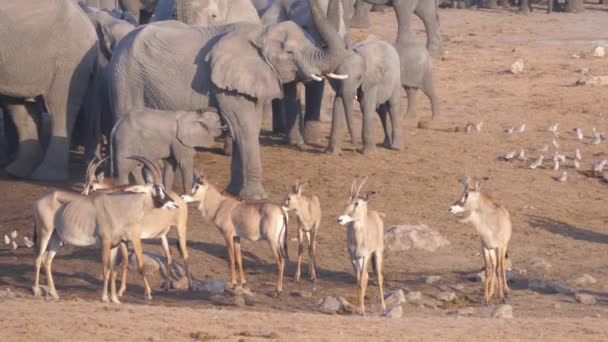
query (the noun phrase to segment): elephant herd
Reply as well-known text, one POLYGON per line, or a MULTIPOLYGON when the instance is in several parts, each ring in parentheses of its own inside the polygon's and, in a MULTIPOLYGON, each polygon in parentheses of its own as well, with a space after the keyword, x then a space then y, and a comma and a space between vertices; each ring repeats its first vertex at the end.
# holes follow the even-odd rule
MULTIPOLYGON (((327 152, 338 153, 342 126, 346 121, 353 143, 358 135, 353 126, 353 100, 358 99, 363 117, 363 154, 373 153, 375 146, 371 129, 374 116, 379 115, 385 131, 384 146, 398 150, 402 147, 400 99, 402 87, 408 95, 407 114, 415 115, 415 90, 420 89, 430 98, 433 117, 439 115, 438 100, 434 90, 431 56, 442 52, 436 1, 414 0, 229 0, 22 0, 0 3, 0 160, 8 174, 21 178, 56 181, 67 180, 70 147, 84 145, 86 161, 103 152, 112 154, 111 172, 123 183, 129 181, 129 174, 138 179, 136 166, 120 156, 137 154, 164 163, 164 186, 171 187, 174 173, 178 168, 183 175, 191 175, 194 147, 206 147, 220 135, 226 137, 226 152, 232 155, 230 181, 226 190, 245 199, 267 198, 262 182, 259 136, 264 115, 272 112, 273 132, 285 135, 290 144, 315 143, 320 139, 320 115, 325 78, 335 91, 331 136, 327 152), (372 4, 392 5, 398 20, 397 42, 391 44, 372 37, 360 42, 351 42, 349 32, 357 8, 372 4), (411 12, 421 18, 427 30, 427 47, 411 42, 408 31, 411 12), (304 107, 297 91, 301 83, 305 88, 304 107)), ((189 191, 190 181, 183 181, 184 191, 189 191)))

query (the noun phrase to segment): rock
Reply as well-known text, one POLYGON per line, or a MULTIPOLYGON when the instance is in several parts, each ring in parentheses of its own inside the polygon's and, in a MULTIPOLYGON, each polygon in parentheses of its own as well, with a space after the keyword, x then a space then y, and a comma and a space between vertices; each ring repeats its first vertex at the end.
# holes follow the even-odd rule
POLYGON ((8 299, 14 299, 16 298, 16 294, 10 289, 12 288, 6 288, 5 293, 5 297, 8 299))
POLYGON ((419 129, 429 129, 430 127, 430 120, 426 119, 420 119, 417 125, 418 130, 419 129))
POLYGON ((605 48, 602 46, 597 46, 593 51, 592 56, 595 57, 604 57, 605 55, 605 48))
POLYGON ((444 291, 442 292, 441 292, 435 297, 439 300, 445 302, 453 302, 456 298, 456 294, 453 292, 444 291))
POLYGON ((589 68, 579 68, 578 70, 577 68, 577 72, 582 74, 585 75, 589 74, 589 68))
POLYGON ((403 315, 403 310, 402 306, 399 305, 387 310, 383 316, 387 317, 388 318, 401 318, 403 315))
POLYGON ((236 296, 233 298, 233 302, 235 306, 239 306, 242 307, 246 305, 246 301, 244 297, 242 296, 236 296))
POLYGON ((575 296, 575 298, 577 301, 578 302, 585 305, 592 305, 596 304, 596 298, 593 296, 594 295, 577 293, 575 296))
MULTIPOLYGON (((479 272, 472 275, 468 277, 469 280, 477 282, 481 282, 485 281, 485 271, 483 270, 479 272)), ((511 281, 516 279, 517 276, 515 272, 511 270, 507 270, 506 273, 507 281, 511 281)))
POLYGON ((433 252, 441 247, 450 245, 450 242, 437 231, 428 227, 427 225, 422 224, 420 225, 397 225, 389 227, 386 232, 384 240, 385 242, 386 251, 391 252, 406 251, 412 248, 433 252))
POLYGON ((595 278, 588 274, 584 274, 581 276, 576 278, 569 281, 570 285, 584 286, 597 283, 597 281, 595 278))
POLYGON ((433 275, 435 276, 422 276, 419 278, 421 282, 425 283, 426 284, 432 284, 440 280, 442 278, 439 276, 433 275))
POLYGON ((209 293, 209 294, 214 295, 219 295, 224 293, 227 286, 226 282, 222 280, 211 280, 203 283, 198 289, 198 290, 209 293))
POLYGON ((598 86, 608 85, 608 76, 598 76, 588 75, 582 79, 577 81, 575 85, 598 86))
POLYGON ((507 319, 512 319, 513 317, 512 308, 510 305, 506 304, 500 304, 496 309, 492 311, 491 316, 492 318, 507 319))
POLYGON ((513 74, 519 74, 523 72, 524 68, 524 63, 522 58, 519 58, 512 64, 510 68, 510 72, 513 74))
POLYGON ((250 297, 254 297, 254 295, 250 289, 246 287, 240 286, 238 286, 233 289, 233 295, 236 296, 250 297))
POLYGON ((350 304, 345 298, 341 297, 327 296, 320 302, 319 307, 321 312, 329 314, 333 314, 340 313, 349 312, 351 313, 355 311, 354 305, 350 304))
POLYGON ((385 293, 385 303, 388 308, 390 308, 401 304, 406 302, 405 294, 403 290, 401 289, 397 289, 399 290, 388 291, 390 292, 385 293))
POLYGON ((412 292, 408 292, 405 297, 407 303, 414 305, 418 305, 422 304, 423 298, 422 293, 418 291, 410 291, 412 292))
POLYGON ((311 298, 313 297, 313 293, 309 291, 294 291, 293 293, 292 291, 292 296, 296 297, 305 298, 311 298))
POLYGON ((544 259, 539 257, 531 257, 528 262, 529 268, 530 268, 541 271, 548 271, 551 269, 552 265, 544 259))

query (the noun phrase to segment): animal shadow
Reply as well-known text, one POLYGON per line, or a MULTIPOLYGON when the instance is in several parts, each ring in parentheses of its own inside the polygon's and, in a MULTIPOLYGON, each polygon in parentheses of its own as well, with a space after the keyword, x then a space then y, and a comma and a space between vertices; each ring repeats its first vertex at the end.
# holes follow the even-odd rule
POLYGON ((586 229, 574 226, 567 223, 552 219, 536 216, 530 216, 530 225, 534 228, 539 228, 547 231, 556 234, 576 240, 580 240, 595 243, 601 243, 608 244, 608 234, 599 233, 590 229, 586 229))

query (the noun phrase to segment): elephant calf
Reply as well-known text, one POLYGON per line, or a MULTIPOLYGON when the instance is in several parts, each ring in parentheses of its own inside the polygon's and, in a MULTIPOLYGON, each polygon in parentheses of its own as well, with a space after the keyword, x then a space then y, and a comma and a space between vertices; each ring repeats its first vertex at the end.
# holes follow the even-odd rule
POLYGON ((133 155, 156 161, 164 161, 164 168, 163 183, 168 190, 172 188, 175 169, 179 166, 182 176, 184 192, 189 192, 192 186, 193 160, 195 153, 195 147, 210 147, 213 143, 215 138, 221 134, 221 121, 216 109, 210 107, 203 110, 195 111, 165 111, 150 109, 141 109, 130 112, 121 118, 116 124, 112 132, 111 144, 118 184, 128 184, 128 176, 137 166, 136 160, 126 158, 133 155))
POLYGON ((353 103, 354 97, 358 99, 363 117, 362 137, 363 141, 363 154, 369 154, 375 151, 376 146, 373 140, 373 118, 376 112, 380 115, 385 134, 384 146, 388 148, 400 149, 402 144, 400 104, 401 90, 399 57, 394 47, 385 41, 372 38, 351 45, 347 55, 343 62, 335 69, 337 73, 350 75, 346 80, 329 80, 336 93, 334 101, 332 126, 329 145, 327 149, 327 153, 339 153, 340 132, 344 114, 350 133, 352 142, 355 143, 356 135, 353 123, 353 103), (389 135, 389 129, 386 121, 389 114, 391 121, 392 135, 389 135))

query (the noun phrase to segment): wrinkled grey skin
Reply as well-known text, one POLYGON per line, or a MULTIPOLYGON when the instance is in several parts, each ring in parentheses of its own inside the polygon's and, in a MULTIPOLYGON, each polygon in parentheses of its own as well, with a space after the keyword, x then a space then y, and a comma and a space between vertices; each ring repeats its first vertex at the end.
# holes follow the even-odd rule
POLYGON ((190 25, 199 25, 203 26, 220 25, 238 22, 243 22, 260 23, 260 19, 250 0, 158 0, 154 17, 154 21, 170 20, 174 19, 190 25))
POLYGON ((157 0, 117 0, 119 4, 121 9, 130 13, 134 16, 139 24, 147 24, 150 20, 155 11, 157 0))
POLYGON ((336 68, 336 72, 349 75, 349 79, 341 80, 330 80, 331 87, 337 92, 334 100, 332 127, 329 145, 327 149, 327 153, 340 153, 339 143, 345 115, 352 142, 356 141, 356 132, 354 126, 354 114, 353 105, 354 97, 357 96, 363 117, 362 131, 363 147, 362 153, 367 155, 375 152, 376 148, 373 131, 373 120, 377 113, 380 117, 384 128, 385 135, 384 146, 388 148, 398 149, 402 148, 401 117, 400 109, 401 95, 400 68, 399 57, 394 47, 387 42, 373 38, 369 38, 364 41, 356 43, 349 47, 349 51, 343 62, 336 68), (392 132, 389 132, 386 121, 390 116, 392 132))
MULTIPOLYGON (((295 145, 299 145, 303 143, 318 143, 321 137, 320 124, 319 125, 324 85, 325 81, 319 82, 314 81, 305 83, 305 102, 304 113, 302 113, 301 99, 297 90, 297 84, 286 84, 284 91, 284 99, 273 101, 273 132, 278 133, 288 133, 288 143, 295 145)), ((314 25, 308 1, 304 0, 251 0, 261 16, 262 23, 266 25, 291 20, 299 26, 319 44, 324 44, 314 25)), ((319 0, 317 2, 331 24, 343 40, 348 41, 348 24, 352 15, 353 0, 339 0, 337 9, 332 13, 328 13, 329 5, 329 0, 319 0)))
POLYGON ((130 32, 135 29, 137 22, 132 15, 119 9, 107 10, 108 9, 100 10, 80 2, 79 4, 88 16, 94 27, 98 37, 100 52, 98 56, 98 70, 96 84, 97 88, 96 92, 97 96, 88 98, 83 110, 98 114, 95 118, 91 115, 87 116, 93 120, 87 123, 84 131, 87 132, 88 137, 87 145, 94 145, 86 149, 86 151, 98 151, 97 144, 101 143, 98 135, 102 134, 109 138, 113 125, 113 121, 107 87, 108 89, 106 70, 107 65, 111 59, 114 48, 119 44, 117 43, 130 32))
POLYGON ((353 18, 353 27, 360 27, 365 20, 360 17, 366 16, 372 5, 387 5, 392 6, 395 11, 398 23, 398 28, 396 44, 406 44, 410 39, 409 33, 410 23, 410 15, 413 13, 423 21, 427 34, 427 42, 426 46, 432 55, 439 55, 443 53, 442 45, 439 27, 439 21, 437 9, 437 0, 356 0, 359 4, 356 4, 357 12, 353 18), (359 3, 363 1, 367 4, 359 3))
POLYGON ((163 111, 151 109, 138 109, 122 117, 116 124, 113 130, 111 141, 112 151, 118 184, 129 184, 128 174, 138 166, 138 162, 127 158, 131 156, 140 156, 155 162, 163 160, 165 165, 163 179, 163 183, 167 189, 172 189, 175 170, 178 166, 182 176, 183 193, 189 192, 192 188, 193 159, 196 152, 194 148, 207 148, 212 146, 214 139, 221 134, 220 123, 220 118, 215 109, 202 111, 163 111))
POLYGON ((16 159, 5 169, 12 175, 23 178, 29 177, 40 180, 64 180, 68 178, 69 143, 74 122, 87 94, 94 91, 92 84, 96 71, 96 63, 98 51, 95 31, 83 11, 71 0, 45 0, 0 1, 0 77, 0 103, 9 113, 16 126, 19 137, 19 145, 16 159), (41 122, 39 112, 29 111, 24 100, 36 98, 52 116, 51 137, 45 152, 41 146, 36 122, 41 122))
POLYGON ((432 59, 427 49, 421 44, 414 42, 407 42, 395 46, 400 59, 401 73, 401 83, 407 94, 408 100, 407 117, 416 117, 417 90, 421 89, 425 95, 429 98, 431 105, 432 118, 437 118, 440 114, 439 103, 434 86, 432 66, 432 59))
POLYGON ((230 128, 234 140, 229 191, 246 199, 260 199, 268 197, 262 186, 262 168, 260 156, 259 139, 263 110, 274 99, 282 97, 282 84, 306 80, 313 74, 321 75, 332 70, 343 58, 345 52, 342 41, 319 12, 314 23, 328 45, 326 49, 319 49, 297 25, 289 21, 267 26, 245 23, 208 27, 190 26, 174 21, 158 22, 139 28, 127 35, 118 46, 108 67, 109 87, 113 113, 118 117, 136 109, 146 107, 164 110, 194 110, 212 105, 217 107, 230 128))

